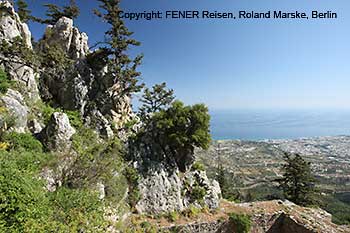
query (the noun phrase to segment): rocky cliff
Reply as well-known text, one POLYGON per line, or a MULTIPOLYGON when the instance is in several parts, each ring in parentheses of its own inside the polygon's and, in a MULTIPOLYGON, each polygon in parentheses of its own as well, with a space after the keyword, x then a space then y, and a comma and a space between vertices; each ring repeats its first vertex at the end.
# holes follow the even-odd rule
MULTIPOLYGON (((30 110, 27 105, 27 102, 36 102, 40 97, 36 78, 38 75, 32 68, 22 63, 22 61, 18 56, 16 59, 10 60, 1 53, 0 54, 1 61, 0 66, 8 72, 11 77, 16 83, 17 89, 9 89, 6 94, 0 97, 0 101, 4 107, 10 111, 12 117, 16 119, 12 127, 14 131, 23 132, 30 130, 34 131, 39 131, 38 127, 29 127, 31 123, 31 119, 29 119, 30 110)), ((5 41, 10 43, 19 37, 23 39, 25 43, 24 46, 28 47, 28 49, 32 49, 31 34, 26 24, 21 22, 18 16, 10 3, 5 1, 3 4, 0 21, 0 40, 5 41)))
MULTIPOLYGON (((65 17, 60 18, 54 25, 48 25, 42 38, 33 46, 31 40, 31 34, 26 24, 22 22, 11 4, 6 1, 2 1, 4 11, 0 19, 0 41, 14 44, 16 40, 24 40, 28 50, 45 56, 53 53, 64 60, 64 67, 59 67, 58 63, 45 63, 45 67, 40 67, 35 71, 19 56, 10 60, 3 56, 1 58, 1 66, 15 83, 4 94, 0 96, 1 104, 11 116, 16 120, 14 125, 9 126, 6 130, 34 134, 43 144, 46 150, 56 154, 58 161, 57 166, 43 169, 41 176, 47 181, 47 190, 54 191, 62 184, 64 178, 71 173, 75 162, 79 154, 72 146, 73 136, 80 133, 77 128, 73 127, 66 112, 71 111, 78 112, 85 127, 94 129, 98 136, 101 143, 106 143, 115 136, 125 139, 122 134, 124 125, 134 117, 131 107, 130 97, 126 95, 121 96, 117 93, 121 91, 117 81, 113 83, 107 82, 105 77, 106 67, 101 67, 92 62, 91 52, 88 45, 88 36, 75 27, 72 19, 65 17), (46 103, 50 103, 50 114, 46 120, 42 109, 46 103)), ((140 196, 135 207, 139 213, 162 213, 175 210, 181 211, 193 204, 199 206, 206 205, 210 208, 217 208, 220 197, 220 188, 217 182, 208 179, 204 171, 187 170, 186 172, 180 172, 177 165, 153 161, 153 165, 147 168, 136 166, 140 178, 136 185, 140 196), (194 197, 192 192, 201 192, 199 197, 194 197)), ((106 191, 103 183, 95 182, 102 196, 106 191)), ((130 162, 137 164, 143 164, 147 156, 143 156, 130 162)))
MULTIPOLYGON (((21 40, 28 54, 47 54, 53 53, 64 60, 64 66, 60 67, 50 62, 43 67, 34 68, 19 54, 12 57, 5 56, 4 51, 0 51, 0 68, 7 73, 11 81, 11 85, 5 92, 0 94, 0 133, 15 132, 33 136, 40 141, 45 151, 54 157, 53 162, 44 166, 40 172, 39 179, 45 181, 47 192, 55 192, 65 181, 67 187, 77 189, 84 185, 89 189, 99 191, 99 199, 103 201, 104 217, 109 220, 108 231, 117 232, 119 222, 128 222, 132 225, 134 216, 142 217, 146 215, 161 216, 171 213, 183 213, 189 210, 207 210, 207 215, 201 215, 202 219, 191 218, 177 222, 175 226, 168 223, 158 225, 153 218, 144 220, 157 225, 157 231, 184 232, 235 232, 235 225, 228 220, 228 212, 244 212, 252 215, 253 223, 252 232, 350 232, 331 223, 328 214, 320 210, 301 208, 291 203, 277 201, 246 204, 220 203, 221 191, 218 182, 208 179, 205 171, 194 163, 193 154, 188 155, 189 161, 181 161, 185 166, 179 166, 179 161, 170 160, 159 162, 154 156, 136 148, 132 157, 125 159, 115 155, 126 148, 130 149, 131 143, 125 146, 127 140, 124 128, 125 124, 135 117, 132 111, 130 96, 120 95, 121 91, 117 81, 111 82, 103 78, 107 68, 95 63, 88 45, 88 36, 75 27, 72 19, 65 17, 60 18, 54 25, 48 25, 43 37, 32 46, 31 34, 26 24, 22 22, 9 1, 1 1, 0 28, 0 42, 12 45, 21 40), (112 164, 114 166, 109 173, 97 178, 97 173, 112 164), (114 204, 107 204, 107 197, 114 200, 114 204), (112 158, 106 162, 105 158, 112 158)), ((0 141, 5 149, 9 144, 0 141)))

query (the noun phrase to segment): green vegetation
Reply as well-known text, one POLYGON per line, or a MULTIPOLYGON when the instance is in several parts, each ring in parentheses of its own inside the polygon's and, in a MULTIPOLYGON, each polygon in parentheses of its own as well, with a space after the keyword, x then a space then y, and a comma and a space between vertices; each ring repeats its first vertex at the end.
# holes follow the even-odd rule
POLYGON ((289 200, 295 203, 303 206, 316 204, 315 195, 316 197, 315 179, 312 174, 310 163, 304 160, 299 154, 291 155, 289 153, 285 153, 285 158, 286 164, 284 164, 282 168, 283 172, 283 178, 276 180, 279 182, 280 186, 284 193, 284 196, 289 200))
POLYGON ((174 91, 171 89, 167 89, 166 84, 167 83, 160 83, 162 84, 157 84, 152 87, 152 89, 146 88, 145 87, 144 92, 141 99, 140 100, 141 103, 143 103, 139 111, 140 118, 141 118, 143 122, 149 122, 152 114, 170 106, 170 105, 174 100, 175 99, 174 95, 174 91))
MULTIPOLYGON (((27 47, 23 38, 17 37, 12 42, 2 41, 0 45, 1 54, 7 59, 0 60, 0 65, 9 68, 12 62, 31 67, 40 74, 40 93, 43 100, 27 106, 31 108, 32 119, 37 118, 47 124, 53 112, 63 111, 67 114, 71 124, 78 132, 73 136, 71 151, 54 154, 47 152, 41 143, 33 135, 26 133, 6 132, 12 124, 1 125, 0 144, 0 232, 105 232, 108 223, 104 218, 105 207, 123 206, 124 194, 128 190, 128 203, 133 209, 141 197, 138 187, 140 176, 137 170, 124 161, 126 152, 123 144, 116 138, 102 140, 94 130, 85 126, 80 112, 59 109, 60 105, 54 102, 53 93, 45 89, 50 85, 46 84, 67 73, 73 62, 63 48, 56 44, 46 44, 45 40, 53 36, 49 28, 44 39, 34 47, 41 47, 37 51, 27 47), (45 179, 40 178, 44 168, 48 168, 59 177, 60 185, 54 192, 45 191, 45 179), (100 183, 104 184, 105 198, 101 201, 95 187, 100 183)), ((195 147, 207 149, 211 140, 209 130, 209 119, 208 108, 202 104, 187 106, 180 101, 175 101, 173 90, 166 89, 166 84, 162 83, 144 91, 139 115, 144 124, 136 138, 140 142, 147 138, 146 146, 151 154, 160 155, 159 162, 167 161, 179 165, 180 171, 184 171, 192 165, 193 170, 202 171, 205 167, 199 163, 193 163, 193 152, 195 147)), ((118 16, 120 0, 99 0, 101 10, 94 13, 110 26, 105 35, 106 40, 98 44, 100 48, 88 56, 88 64, 108 68, 100 84, 108 87, 120 86, 116 98, 128 96, 142 89, 143 85, 139 83, 140 73, 136 70, 141 63, 142 55, 131 58, 128 54, 129 47, 140 45, 137 41, 131 38, 131 34, 118 16)), ((75 19, 79 14, 79 10, 74 0, 70 0, 70 5, 62 7, 52 4, 47 4, 47 19, 41 19, 32 17, 25 0, 17 0, 20 18, 25 22, 32 20, 47 24, 54 24, 63 16, 75 19)), ((187 191, 190 199, 201 204, 207 192, 206 187, 197 179, 187 191)), ((11 82, 4 72, 0 70, 0 92, 5 93, 11 86, 11 82)), ((183 214, 191 218, 196 216, 202 211, 192 204, 183 214)), ((140 225, 147 232, 156 232, 155 228, 146 222, 140 225)), ((180 218, 178 212, 171 212, 168 217, 172 222, 180 218)), ((128 129, 137 122, 131 121, 125 125, 128 129)), ((6 112, 1 108, 1 113, 6 112)))
POLYGON ((62 187, 54 192, 49 194, 49 199, 53 209, 55 210, 53 214, 54 219, 57 219, 59 222, 64 223, 59 230, 59 232, 104 232, 105 228, 107 227, 107 223, 104 219, 103 214, 103 207, 102 203, 98 198, 97 193, 87 189, 71 189, 64 187, 62 187))
POLYGON ((46 193, 43 187, 43 182, 34 176, 33 166, 28 166, 29 162, 39 162, 29 158, 33 157, 31 153, 0 153, 1 158, 0 171, 0 198, 1 202, 0 209, 0 231, 5 230, 8 232, 78 232, 82 230, 103 232, 103 223, 102 206, 96 195, 89 191, 61 188, 52 193, 46 193), (16 158, 8 158, 16 156, 16 158), (7 157, 6 161, 3 157, 7 157))
POLYGON ((196 183, 193 185, 189 195, 192 201, 197 201, 201 204, 203 204, 203 200, 207 192, 207 189, 199 184, 198 182, 194 182, 196 183))
POLYGON ((1 117, 0 126, 0 137, 2 137, 5 132, 13 126, 15 125, 16 121, 15 117, 12 114, 6 107, 0 107, 0 113, 1 117))
POLYGON ((237 198, 237 196, 233 195, 230 189, 233 185, 231 183, 231 186, 227 177, 227 173, 223 167, 222 165, 219 165, 216 178, 219 184, 221 189, 222 197, 226 199, 231 201, 235 201, 237 198))
POLYGON ((46 16, 48 17, 45 19, 43 19, 35 17, 31 17, 30 19, 37 22, 44 24, 48 24, 53 25, 62 17, 65 17, 73 19, 77 18, 79 16, 80 12, 75 0, 70 0, 70 4, 67 6, 60 7, 60 6, 53 4, 44 4, 44 7, 48 8, 47 9, 46 16))
POLYGON ((2 140, 8 143, 9 143, 9 149, 12 150, 21 151, 25 151, 38 152, 39 153, 43 151, 43 148, 41 143, 30 134, 25 134, 13 132, 6 134, 2 137, 2 140))
POLYGON ((16 4, 17 6, 17 12, 22 22, 27 23, 31 18, 31 12, 32 11, 28 10, 28 3, 27 5, 26 1, 22 0, 17 0, 16 4))
POLYGON ((69 119, 71 126, 72 126, 76 129, 81 129, 83 127, 83 123, 82 118, 79 112, 77 111, 67 110, 63 111, 66 113, 69 119))
POLYGON ((222 197, 227 200, 235 202, 239 202, 243 200, 244 200, 244 198, 241 194, 235 187, 236 186, 234 181, 231 177, 227 176, 230 174, 222 167, 224 166, 220 165, 219 166, 217 169, 216 175, 215 178, 218 182, 220 186, 221 190, 222 197))
POLYGON ((243 214, 232 213, 229 215, 229 219, 232 224, 233 222, 233 224, 235 228, 235 232, 240 233, 249 233, 252 223, 250 216, 243 214))
MULTIPOLYGON (((28 134, 21 134, 12 132, 3 134, 0 139, 0 143, 7 143, 8 146, 0 151, 0 232, 4 229, 9 232, 104 232, 107 223, 104 218, 103 212, 104 204, 98 197, 97 193, 90 187, 88 182, 81 182, 87 180, 91 180, 91 176, 97 177, 103 181, 103 178, 108 179, 111 183, 117 181, 106 176, 115 170, 110 171, 109 162, 105 162, 107 158, 114 161, 116 159, 107 156, 108 153, 119 155, 116 151, 118 142, 111 143, 103 150, 104 154, 103 159, 98 159, 97 154, 93 154, 95 163, 84 163, 85 167, 72 167, 75 179, 81 178, 79 185, 66 177, 62 187, 58 188, 55 192, 47 193, 43 187, 45 182, 37 177, 44 166, 48 166, 55 158, 51 154, 42 152, 43 145, 32 136, 28 134), (84 176, 77 176, 76 170, 84 172, 84 176)), ((88 156, 86 151, 94 147, 85 148, 92 142, 86 142, 86 138, 83 143, 79 144, 85 153, 84 155, 88 156)), ((121 197, 117 200, 107 199, 111 201, 120 201, 121 197)), ((88 137, 86 134, 80 137, 88 137)), ((116 163, 112 163, 113 169, 116 163)), ((106 182, 108 188, 110 183, 106 182)), ((110 189, 113 194, 115 190, 110 189)), ((120 186, 113 188, 120 189, 120 186)))
POLYGON ((5 71, 0 68, 0 94, 5 94, 10 87, 12 86, 13 82, 10 80, 5 71))
POLYGON ((195 147, 207 149, 211 140, 209 129, 209 125, 210 117, 208 113, 208 108, 202 104, 198 104, 191 106, 186 106, 180 101, 174 101, 173 90, 167 90, 165 84, 162 84, 153 86, 152 90, 146 89, 140 101, 143 103, 138 114, 144 125, 137 136, 135 142, 139 144, 147 143, 147 150, 151 150, 150 156, 153 156, 152 160, 162 160, 175 161, 179 167, 180 171, 184 171, 193 163, 193 159, 192 155, 195 147))
POLYGON ((328 196, 323 196, 320 203, 321 203, 321 208, 332 214, 332 220, 335 224, 344 225, 350 225, 350 204, 345 202, 342 198, 337 195, 326 195, 328 196))
POLYGON ((107 83, 114 83, 116 79, 120 87, 120 90, 117 94, 121 97, 130 95, 132 93, 137 92, 141 89, 143 85, 138 84, 138 78, 141 73, 137 71, 137 67, 141 64, 142 55, 138 55, 132 60, 127 53, 130 46, 137 46, 141 44, 130 37, 133 33, 128 30, 123 21, 119 16, 120 8, 120 0, 98 0, 100 3, 100 10, 95 10, 95 14, 108 24, 109 28, 105 33, 105 41, 97 43, 100 47, 91 57, 100 62, 107 62, 103 66, 107 65, 108 69, 104 77, 107 83))
POLYGON ((176 211, 173 211, 169 212, 166 216, 169 221, 174 222, 180 218, 178 217, 180 217, 178 212, 176 211))
POLYGON ((0 64, 0 65, 4 65, 4 67, 10 67, 11 62, 15 62, 19 64, 26 65, 33 68, 34 70, 38 70, 40 66, 40 59, 39 55, 35 53, 32 49, 28 48, 24 39, 18 36, 18 37, 12 39, 11 43, 5 40, 1 41, 0 42, 0 49, 1 53, 5 59, 1 59, 0 64))
POLYGON ((50 46, 43 42, 41 42, 42 50, 38 58, 40 62, 40 66, 50 70, 51 73, 58 73, 62 71, 63 71, 70 66, 73 62, 68 56, 60 45, 56 44, 50 45, 50 46))
POLYGON ((194 162, 191 167, 191 170, 196 171, 205 171, 205 166, 201 163, 197 161, 198 162, 194 162))
POLYGON ((49 210, 48 201, 42 188, 43 184, 39 180, 33 177, 32 167, 28 168, 27 165, 29 157, 27 153, 14 153, 0 152, 0 231, 3 232, 6 228, 6 232, 43 232, 40 228, 45 229, 49 228, 48 221, 49 210), (24 165, 25 167, 19 166, 24 165))
POLYGON ((140 178, 138 172, 137 174, 137 170, 132 167, 128 166, 124 168, 124 175, 127 179, 129 188, 128 199, 129 205, 133 208, 135 207, 137 203, 141 196, 138 188, 138 182, 140 178))
POLYGON ((47 124, 49 121, 52 115, 56 110, 48 104, 42 103, 43 104, 41 108, 40 109, 42 112, 42 116, 45 124, 47 124))
POLYGON ((196 217, 201 213, 202 209, 198 208, 195 206, 194 205, 190 205, 189 207, 182 212, 182 215, 189 218, 192 218, 196 217))
POLYGON ((209 132, 209 122, 210 118, 207 107, 201 104, 197 104, 192 106, 185 106, 181 101, 175 101, 169 108, 155 113, 152 117, 152 121, 154 121, 155 129, 158 133, 157 140, 163 148, 167 145, 170 149, 171 154, 173 155, 181 171, 185 171, 187 165, 185 162, 189 160, 188 156, 193 154, 194 147, 198 147, 207 149, 211 140, 209 132))
POLYGON ((131 225, 126 228, 123 232, 128 233, 155 233, 159 232, 156 226, 147 221, 143 221, 141 218, 141 221, 135 217, 134 216, 131 220, 131 225))

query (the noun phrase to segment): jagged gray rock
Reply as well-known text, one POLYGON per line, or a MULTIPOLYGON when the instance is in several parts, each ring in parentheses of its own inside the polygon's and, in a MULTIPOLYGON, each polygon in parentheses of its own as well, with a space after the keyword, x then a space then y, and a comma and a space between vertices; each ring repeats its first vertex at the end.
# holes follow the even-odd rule
POLYGON ((54 102, 65 109, 74 110, 78 110, 85 119, 87 124, 95 128, 103 136, 109 138, 114 135, 113 130, 123 128, 124 124, 131 119, 132 110, 131 105, 131 99, 127 96, 122 96, 118 95, 121 91, 117 83, 106 82, 105 74, 107 67, 103 67, 97 68, 90 64, 86 56, 90 53, 88 45, 88 38, 85 33, 81 33, 78 29, 73 26, 73 21, 63 16, 55 25, 51 25, 47 27, 44 37, 39 42, 41 50, 45 44, 52 45, 57 45, 62 48, 67 55, 74 61, 74 65, 67 69, 65 73, 56 77, 49 77, 43 79, 46 86, 54 102))
POLYGON ((76 131, 70 124, 68 116, 64 113, 58 112, 54 112, 56 113, 53 113, 49 122, 45 129, 41 132, 41 136, 43 144, 50 150, 52 151, 61 152, 65 152, 69 150, 71 146, 71 138, 75 133, 76 131))
MULTIPOLYGON (((18 15, 15 11, 12 5, 9 1, 0 1, 0 2, 4 7, 4 12, 1 12, 2 17, 0 17, 0 42, 5 41, 10 43, 17 37, 23 38, 27 47, 32 49, 31 37, 31 33, 26 23, 22 23, 18 15)), ((37 75, 32 68, 25 65, 21 64, 20 59, 17 61, 9 61, 1 55, 1 50, 0 53, 0 58, 7 63, 2 64, 5 66, 5 69, 13 80, 17 81, 21 86, 21 94, 26 96, 33 101, 39 100, 39 92, 37 83, 35 79, 37 75)))
POLYGON ((168 164, 153 162, 155 163, 149 162, 147 170, 144 172, 140 169, 141 177, 138 187, 141 195, 140 199, 136 206, 136 210, 140 213, 146 213, 155 214, 164 213, 172 211, 181 211, 192 205, 200 207, 204 204, 197 200, 193 200, 190 195, 191 191, 195 188, 196 184, 205 189, 205 195, 203 199, 204 203, 208 208, 213 209, 218 208, 221 196, 221 190, 219 184, 214 180, 209 180, 205 171, 193 171, 189 170, 182 174, 176 166, 170 166, 168 164))
POLYGON ((0 21, 0 40, 4 39, 9 42, 11 42, 14 38, 18 37, 22 37, 23 38, 25 42, 27 47, 32 48, 31 37, 31 33, 28 28, 27 24, 21 22, 21 21, 18 15, 15 11, 12 4, 8 1, 0 1, 0 4, 2 4, 4 10, 1 14, 0 21))
POLYGON ((45 127, 43 123, 42 123, 36 119, 35 118, 30 120, 29 120, 27 125, 29 130, 32 134, 39 134, 43 129, 45 127))
POLYGON ((76 64, 71 67, 67 70, 65 74, 57 76, 45 78, 44 76, 45 83, 50 93, 57 104, 65 109, 73 110, 77 110, 83 115, 85 114, 87 105, 90 100, 89 96, 89 92, 92 88, 92 83, 94 79, 94 75, 85 62, 79 59, 76 64))
POLYGON ((27 128, 28 108, 25 103, 23 96, 17 91, 10 89, 9 89, 6 94, 7 95, 1 96, 0 97, 0 103, 8 110, 11 115, 15 120, 12 129, 13 130, 20 133, 24 133, 25 132, 27 128))
MULTIPOLYGON (((221 191, 219 183, 215 180, 209 180, 207 176, 205 171, 202 171, 197 170, 193 171, 187 171, 185 174, 185 181, 188 186, 183 188, 185 193, 184 202, 185 206, 187 207, 192 204, 190 199, 189 196, 186 196, 186 192, 192 191, 195 186, 195 185, 199 185, 199 187, 204 188, 206 194, 203 199, 206 206, 207 206, 211 209, 215 209, 219 207, 219 203, 221 198, 221 191)), ((198 205, 200 204, 198 203, 194 203, 198 205)))
POLYGON ((182 197, 182 182, 179 176, 179 170, 171 171, 167 170, 165 167, 159 166, 155 166, 152 171, 148 171, 147 175, 142 177, 139 183, 139 189, 141 194, 141 198, 136 206, 136 210, 140 213, 150 213, 154 214, 168 212, 175 210, 179 211, 184 209, 182 197))
POLYGON ((55 25, 48 25, 45 32, 44 37, 45 42, 49 45, 59 45, 71 58, 75 60, 77 59, 84 58, 89 51, 88 41, 88 37, 85 33, 81 33, 78 28, 74 27, 72 19, 66 17, 62 17, 57 21, 55 25))
POLYGON ((112 138, 114 134, 112 128, 111 123, 103 116, 101 112, 95 109, 93 109, 87 117, 86 120, 87 124, 92 125, 100 135, 105 137, 106 138, 112 138))

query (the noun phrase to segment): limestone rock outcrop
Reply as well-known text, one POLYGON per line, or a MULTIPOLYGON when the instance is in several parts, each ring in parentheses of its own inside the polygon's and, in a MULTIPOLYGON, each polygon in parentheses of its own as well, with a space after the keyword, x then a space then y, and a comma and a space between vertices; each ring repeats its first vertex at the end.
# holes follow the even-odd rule
POLYGON ((41 132, 41 136, 43 144, 47 147, 50 151, 65 152, 69 150, 71 145, 71 138, 75 133, 76 131, 70 124, 68 116, 64 113, 57 112, 53 113, 49 122, 45 129, 41 132))
MULTIPOLYGON (((28 108, 25 103, 23 96, 17 91, 10 89, 9 89, 6 94, 7 95, 0 96, 0 106, 2 106, 9 111, 14 122, 10 129, 20 133, 24 133, 26 131, 27 127, 28 112, 29 112, 28 108)), ((0 116, 1 119, 3 117, 1 116, 0 116)))
MULTIPOLYGON (((201 188, 206 191, 205 192, 205 196, 203 198, 204 204, 210 209, 215 209, 219 207, 219 203, 221 198, 221 189, 219 183, 215 180, 210 180, 207 176, 205 171, 196 170, 192 171, 191 170, 187 172, 186 171, 184 181, 185 186, 183 187, 184 193, 185 198, 184 199, 185 206, 187 207, 192 204, 193 204, 193 199, 192 201, 190 197, 191 195, 191 191, 192 191, 197 188, 201 188)), ((200 203, 195 203, 198 204, 200 203)))
POLYGON ((149 166, 146 172, 141 172, 141 176, 138 187, 141 195, 141 197, 136 206, 136 210, 140 213, 149 213, 154 214, 165 213, 173 211, 181 211, 192 205, 199 207, 205 205, 210 209, 214 209, 218 207, 221 196, 221 190, 217 181, 208 179, 206 175, 205 171, 189 170, 182 174, 177 167, 171 166, 168 164, 154 164, 149 166), (196 196, 198 192, 203 193, 203 197, 196 196))
POLYGON ((126 122, 130 120, 132 114, 131 101, 129 97, 119 95, 121 91, 118 84, 118 79, 108 83, 104 75, 108 67, 95 67, 89 60, 88 55, 91 53, 88 46, 88 36, 73 26, 73 20, 63 16, 55 25, 49 25, 46 30, 44 37, 39 41, 39 49, 44 49, 44 45, 59 46, 68 56, 73 61, 73 65, 62 74, 54 77, 43 77, 43 83, 47 88, 49 95, 55 104, 69 110, 78 110, 85 119, 87 124, 95 127, 97 132, 108 139, 114 135, 113 130, 122 128, 126 122))
MULTIPOLYGON (((10 43, 17 38, 22 38, 29 49, 32 49, 31 37, 31 33, 26 23, 22 23, 18 15, 15 11, 12 5, 9 1, 0 1, 2 8, 0 20, 0 42, 5 41, 10 43)), ((17 81, 21 88, 21 94, 26 96, 30 99, 34 101, 39 100, 39 94, 38 85, 35 79, 37 75, 32 68, 27 66, 22 63, 20 59, 14 61, 10 61, 2 55, 0 50, 0 61, 1 59, 0 67, 2 66, 7 72, 13 80, 17 81)))
POLYGON ((44 36, 43 40, 49 45, 59 45, 67 54, 71 58, 76 60, 82 58, 84 58, 89 51, 88 41, 88 37, 86 33, 80 32, 79 29, 73 26, 73 20, 67 17, 63 17, 58 20, 56 24, 47 26, 44 36))
POLYGON ((8 40, 6 41, 11 42, 14 38, 19 37, 23 37, 27 47, 32 48, 31 37, 31 33, 28 28, 27 24, 21 22, 21 21, 18 15, 15 11, 12 5, 9 1, 0 1, 0 3, 2 6, 2 10, 0 20, 0 38, 3 39, 8 40))
POLYGON ((179 211, 184 209, 184 203, 182 193, 182 181, 179 176, 179 171, 169 171, 164 167, 158 167, 148 171, 147 175, 142 176, 139 183, 139 187, 141 198, 137 204, 136 208, 139 213, 162 213, 169 212, 175 210, 179 211))

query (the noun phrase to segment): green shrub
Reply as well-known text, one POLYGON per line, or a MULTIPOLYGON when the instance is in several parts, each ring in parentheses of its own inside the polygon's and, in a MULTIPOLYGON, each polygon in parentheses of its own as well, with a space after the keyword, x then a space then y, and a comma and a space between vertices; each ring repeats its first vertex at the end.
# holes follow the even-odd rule
POLYGON ((6 229, 6 232, 50 232, 50 221, 49 216, 51 215, 48 200, 45 195, 43 187, 43 182, 35 178, 33 171, 33 164, 30 164, 30 157, 31 153, 18 153, 0 152, 0 229, 6 229), (23 161, 23 154, 26 157, 23 161))
POLYGON ((252 222, 250 216, 243 214, 232 213, 230 214, 229 215, 229 219, 232 224, 233 222, 236 231, 234 232, 241 233, 249 233, 251 228, 252 222))
POLYGON ((128 121, 127 121, 124 126, 124 128, 128 130, 132 129, 133 126, 139 122, 137 119, 133 119, 128 121))
POLYGON ((205 171, 205 167, 202 163, 198 162, 197 162, 193 163, 193 164, 191 168, 194 172, 196 170, 199 171, 205 171))
POLYGON ((176 211, 173 211, 169 212, 166 216, 166 217, 169 221, 174 222, 179 219, 179 213, 176 211))
POLYGON ((201 209, 200 209, 195 206, 191 204, 187 209, 182 212, 183 215, 189 218, 193 218, 198 216, 201 211, 201 209))
POLYGON ((321 200, 321 208, 332 214, 332 220, 335 224, 344 225, 350 225, 350 205, 338 199, 337 199, 335 195, 326 195, 328 196, 323 196, 321 200))
POLYGON ((2 137, 3 133, 7 131, 10 128, 14 126, 15 126, 16 122, 16 118, 14 117, 12 112, 10 112, 7 108, 2 106, 1 108, 0 106, 0 113, 1 117, 0 126, 0 138, 2 137))
POLYGON ((37 146, 30 146, 24 147, 22 142, 33 138, 19 134, 14 134, 10 137, 12 141, 16 142, 12 148, 8 151, 0 150, 0 232, 26 232, 105 232, 105 222, 103 216, 103 204, 98 198, 97 193, 83 189, 70 189, 66 187, 62 187, 52 193, 45 193, 43 180, 38 179, 38 174, 47 161, 52 161, 52 155, 38 152, 37 146))
POLYGON ((79 129, 77 133, 73 135, 72 142, 74 150, 78 152, 79 155, 91 158, 92 159, 96 151, 101 150, 103 145, 100 143, 97 135, 93 130, 88 128, 83 128, 85 129, 79 129))
POLYGON ((104 180, 106 182, 114 177, 114 172, 121 167, 121 148, 120 143, 116 140, 109 142, 102 141, 95 132, 91 129, 83 127, 74 135, 72 143, 74 150, 79 154, 71 168, 71 173, 66 178, 65 182, 76 187, 80 187, 104 180))
POLYGON ((8 88, 10 88, 11 87, 13 83, 8 77, 6 73, 1 68, 0 70, 0 92, 1 94, 5 94, 7 92, 8 88))
POLYGON ((56 111, 58 111, 52 107, 48 104, 42 103, 41 107, 42 105, 41 111, 44 121, 45 125, 46 124, 50 121, 52 114, 56 111))
POLYGON ((54 219, 59 222, 64 223, 66 229, 60 229, 60 232, 105 232, 106 224, 104 220, 103 213, 103 207, 102 202, 98 199, 98 194, 90 190, 78 189, 70 189, 65 187, 61 187, 53 193, 50 193, 49 198, 53 208, 54 212, 54 219))
POLYGON ((199 179, 198 181, 197 176, 192 185, 191 185, 189 180, 187 179, 184 180, 183 185, 182 195, 187 195, 190 199, 191 202, 196 202, 199 204, 203 205, 204 198, 207 193, 207 190, 205 186, 201 185, 199 179))
POLYGON ((145 221, 141 223, 140 226, 142 228, 142 232, 149 233, 154 233, 158 232, 155 226, 150 223, 146 221, 145 221))
POLYGON ((69 119, 71 126, 72 126, 77 129, 81 129, 83 126, 83 122, 81 118, 80 113, 77 111, 71 111, 68 110, 64 111, 67 115, 69 119))
POLYGON ((140 192, 138 188, 138 183, 140 178, 138 173, 136 169, 132 167, 128 166, 126 166, 124 170, 124 175, 126 178, 128 182, 129 189, 128 198, 129 205, 133 208, 135 207, 141 196, 140 192))
MULTIPOLYGON (((175 160, 181 172, 185 172, 192 162, 192 155, 195 147, 206 149, 209 147, 211 138, 209 130, 210 116, 208 113, 208 108, 202 104, 198 104, 191 106, 186 106, 180 101, 173 101, 170 106, 164 109, 156 110, 146 110, 147 114, 140 113, 142 118, 146 119, 134 142, 142 147, 146 146, 145 150, 150 152, 149 157, 154 160, 160 160, 164 159, 175 160)), ((142 106, 144 109, 153 108, 147 104, 142 106)), ((148 102, 148 100, 140 100, 144 102, 148 102)))
POLYGON ((45 125, 50 121, 51 117, 52 114, 57 111, 60 111, 60 109, 56 109, 52 107, 51 107, 49 103, 46 103, 41 100, 39 100, 31 104, 31 112, 29 118, 32 119, 38 118, 42 118, 45 125))
POLYGON ((202 204, 204 198, 207 192, 205 188, 206 187, 201 186, 197 181, 193 186, 191 192, 190 191, 190 196, 192 200, 197 201, 201 204, 202 204))
POLYGON ((13 132, 3 135, 3 136, 2 140, 10 144, 10 150, 22 150, 41 153, 43 151, 43 147, 41 143, 30 134, 24 133, 20 133, 13 132))

